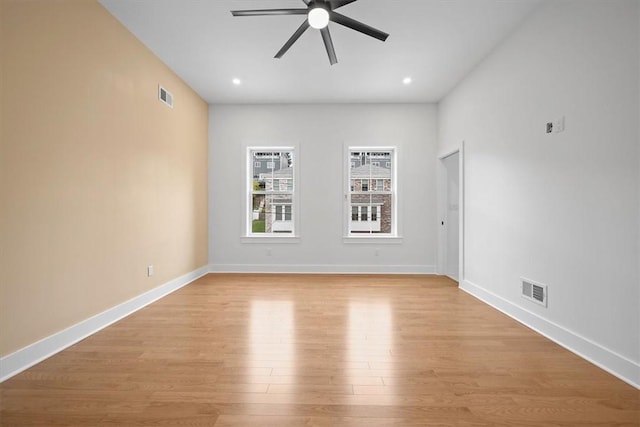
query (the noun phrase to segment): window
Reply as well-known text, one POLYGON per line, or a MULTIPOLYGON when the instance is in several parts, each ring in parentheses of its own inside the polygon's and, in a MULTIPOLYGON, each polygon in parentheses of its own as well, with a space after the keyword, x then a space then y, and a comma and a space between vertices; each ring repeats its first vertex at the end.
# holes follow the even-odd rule
POLYGON ((292 148, 279 147, 271 149, 248 149, 249 178, 247 225, 247 236, 271 236, 286 235, 291 236, 295 233, 294 226, 294 219, 295 215, 294 208, 294 152, 292 148), (258 159, 270 159, 264 168, 258 159))
POLYGON ((361 206, 360 209, 360 221, 368 221, 368 207, 366 206, 361 206))
POLYGON ((347 154, 348 178, 347 210, 348 214, 347 236, 357 237, 376 236, 384 237, 389 236, 396 237, 396 211, 395 148, 350 147, 347 154))
POLYGON ((275 205, 275 220, 278 221, 291 221, 292 217, 292 206, 290 205, 275 205))

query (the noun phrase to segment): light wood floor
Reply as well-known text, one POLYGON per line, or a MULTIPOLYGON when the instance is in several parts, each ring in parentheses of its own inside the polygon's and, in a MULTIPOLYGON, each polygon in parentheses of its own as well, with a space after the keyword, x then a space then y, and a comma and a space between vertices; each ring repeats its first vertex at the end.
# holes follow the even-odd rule
POLYGON ((399 426, 640 426, 640 392, 457 289, 455 282, 435 276, 241 275, 209 275, 1 384, 1 426, 59 425, 176 426, 399 426))

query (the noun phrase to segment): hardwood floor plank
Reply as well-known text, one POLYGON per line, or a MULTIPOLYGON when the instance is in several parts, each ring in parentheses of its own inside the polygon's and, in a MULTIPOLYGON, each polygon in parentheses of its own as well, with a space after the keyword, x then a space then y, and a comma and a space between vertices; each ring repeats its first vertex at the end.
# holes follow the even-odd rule
MULTIPOLYGON (((447 425, 432 419, 384 418, 352 417, 308 417, 286 416, 271 416, 267 417, 255 416, 242 416, 224 415, 219 418, 216 427, 333 427, 337 426, 348 427, 356 427, 360 426, 375 427, 419 427, 438 426, 447 425)), ((473 422, 462 420, 458 420, 455 425, 464 426, 488 426, 488 423, 480 422, 473 422)))
POLYGON ((181 426, 404 426, 640 426, 640 392, 458 289, 453 281, 439 276, 293 275, 212 274, 204 277, 18 375, 0 384, 0 425, 5 426, 181 426))
POLYGON ((299 396, 302 395, 318 395, 324 397, 330 395, 348 395, 353 394, 353 386, 349 384, 334 385, 334 384, 325 385, 309 384, 271 384, 268 389, 268 393, 273 394, 294 394, 299 396))

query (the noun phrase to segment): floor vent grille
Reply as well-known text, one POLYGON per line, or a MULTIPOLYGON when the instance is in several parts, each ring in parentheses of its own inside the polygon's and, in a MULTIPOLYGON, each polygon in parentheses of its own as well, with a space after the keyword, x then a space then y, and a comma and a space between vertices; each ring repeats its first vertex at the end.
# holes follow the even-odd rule
POLYGON ((522 278, 521 293, 522 297, 541 305, 547 308, 548 292, 547 285, 543 285, 528 279, 522 278))

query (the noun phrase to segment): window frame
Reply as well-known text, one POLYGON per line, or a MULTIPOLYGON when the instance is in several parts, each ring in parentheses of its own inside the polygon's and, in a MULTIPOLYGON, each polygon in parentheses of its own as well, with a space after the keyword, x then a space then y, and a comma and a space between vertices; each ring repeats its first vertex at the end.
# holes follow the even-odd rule
MULTIPOLYGON (((243 222, 243 229, 241 240, 242 243, 295 243, 299 242, 299 176, 299 170, 300 166, 299 157, 299 148, 294 145, 271 145, 267 146, 247 146, 245 154, 246 158, 245 189, 245 219, 243 222), (291 188, 286 190, 280 190, 280 185, 277 189, 257 191, 258 194, 291 194, 290 215, 292 219, 292 223, 293 229, 291 233, 275 232, 270 232, 254 233, 252 229, 253 217, 253 195, 257 193, 253 188, 253 171, 254 161, 253 157, 255 152, 291 152, 293 159, 293 170, 291 188)), ((277 203, 273 206, 281 206, 282 217, 286 219, 286 204, 281 203, 277 203)))
MULTIPOLYGON (((399 199, 401 199, 398 171, 400 163, 399 150, 397 146, 391 146, 373 145, 363 146, 349 145, 344 143, 344 170, 343 187, 344 191, 343 238, 343 243, 350 243, 401 244, 403 240, 401 233, 401 213, 399 210, 399 199), (379 151, 388 151, 392 153, 392 159, 388 162, 391 169, 391 187, 388 192, 391 196, 391 233, 353 233, 350 228, 350 223, 353 211, 351 183, 358 179, 351 176, 351 154, 354 152, 376 152, 379 151)), ((381 220, 379 208, 376 208, 374 204, 369 204, 373 207, 368 209, 368 214, 370 219, 372 209, 376 209, 376 220, 381 220)), ((368 191, 372 195, 378 193, 376 181, 376 190, 370 185, 368 191)), ((361 218, 360 209, 358 209, 358 221, 361 218)))

